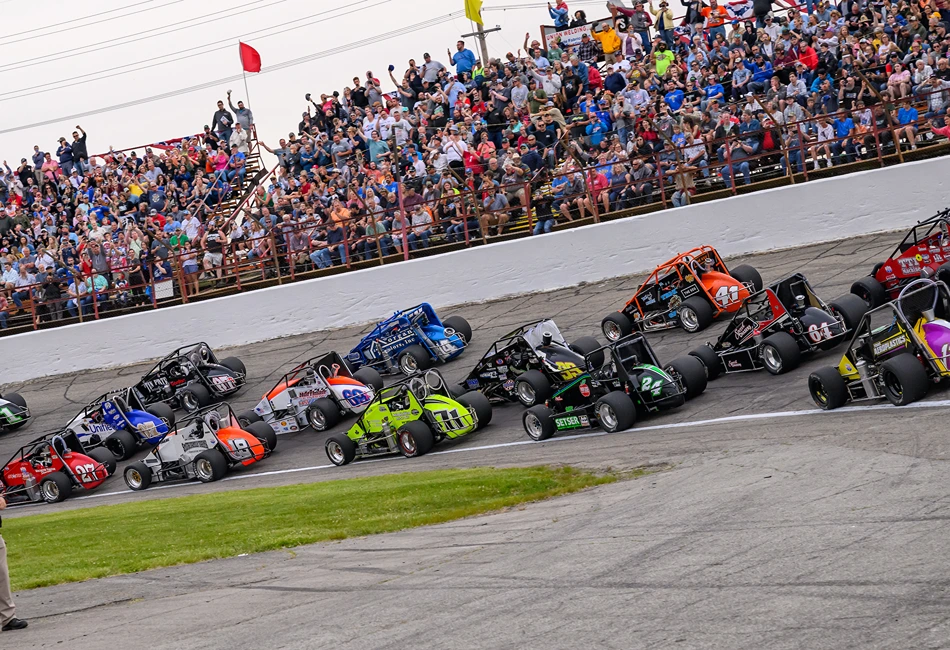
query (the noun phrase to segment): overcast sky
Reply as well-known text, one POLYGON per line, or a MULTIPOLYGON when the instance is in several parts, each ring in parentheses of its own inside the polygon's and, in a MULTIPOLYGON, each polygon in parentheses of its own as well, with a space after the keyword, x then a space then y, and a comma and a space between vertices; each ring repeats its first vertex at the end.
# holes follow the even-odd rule
MULTIPOLYGON (((459 35, 473 31, 464 14, 447 22, 381 41, 378 36, 463 9, 463 1, 427 2, 416 0, 352 0, 345 4, 299 0, 100 0, 80 3, 64 0, 0 1, 4 19, 0 36, 0 133, 0 155, 14 167, 38 144, 45 150, 55 150, 59 135, 69 138, 77 123, 89 133, 89 153, 103 153, 110 145, 120 149, 195 133, 212 120, 216 102, 230 87, 234 103, 247 98, 241 79, 169 98, 143 103, 138 100, 240 74, 238 39, 244 40, 259 50, 265 67, 345 46, 353 49, 268 73, 248 74, 250 102, 261 136, 272 146, 296 126, 305 107, 304 95, 338 90, 371 69, 389 91, 394 88, 386 75, 391 62, 399 76, 412 56, 421 64, 423 51, 447 65, 446 47, 452 48, 459 35), (125 103, 136 104, 129 107, 77 118, 71 116, 125 103), (51 124, 27 128, 20 127, 52 120, 51 124)), ((489 55, 498 56, 521 47, 526 30, 539 39, 539 24, 551 24, 544 4, 535 0, 526 8, 511 0, 487 0, 483 6, 513 6, 508 11, 484 11, 485 28, 500 24, 504 30, 489 37, 489 55)), ((572 4, 598 16, 606 12, 599 1, 572 4)), ((476 55, 475 39, 465 39, 476 55)))

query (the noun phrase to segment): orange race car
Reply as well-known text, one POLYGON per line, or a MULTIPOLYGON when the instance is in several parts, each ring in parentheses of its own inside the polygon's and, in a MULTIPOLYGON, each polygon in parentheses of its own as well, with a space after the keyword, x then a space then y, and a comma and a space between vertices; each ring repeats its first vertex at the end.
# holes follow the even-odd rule
POLYGON ((602 320, 602 331, 609 341, 615 341, 635 331, 648 331, 665 329, 678 326, 689 332, 697 332, 709 326, 719 314, 735 312, 749 295, 762 289, 762 278, 753 266, 741 265, 729 270, 712 246, 701 246, 676 256, 654 269, 623 309, 612 313, 602 320))

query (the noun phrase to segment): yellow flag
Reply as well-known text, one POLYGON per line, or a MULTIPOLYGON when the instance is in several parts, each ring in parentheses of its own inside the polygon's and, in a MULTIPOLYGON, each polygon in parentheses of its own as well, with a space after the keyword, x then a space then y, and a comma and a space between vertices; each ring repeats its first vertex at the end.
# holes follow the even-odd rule
POLYGON ((482 0, 465 0, 465 9, 466 17, 472 21, 480 25, 483 25, 483 21, 481 15, 482 0))

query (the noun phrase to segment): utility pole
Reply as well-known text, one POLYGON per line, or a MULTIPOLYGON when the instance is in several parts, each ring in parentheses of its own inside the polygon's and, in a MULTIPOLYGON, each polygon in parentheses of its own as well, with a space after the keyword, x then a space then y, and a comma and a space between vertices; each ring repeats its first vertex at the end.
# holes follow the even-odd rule
POLYGON ((478 40, 482 66, 487 68, 489 61, 486 35, 501 30, 500 26, 497 25, 493 28, 485 30, 483 25, 476 23, 476 32, 461 35, 462 38, 465 38, 474 36, 478 40))

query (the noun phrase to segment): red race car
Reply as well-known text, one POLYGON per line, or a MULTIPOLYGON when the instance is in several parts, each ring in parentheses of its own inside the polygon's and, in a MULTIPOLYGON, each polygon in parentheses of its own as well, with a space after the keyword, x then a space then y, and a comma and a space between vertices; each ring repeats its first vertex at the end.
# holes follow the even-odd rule
POLYGON ((741 265, 729 270, 713 247, 702 246, 676 256, 656 268, 647 278, 624 308, 605 317, 602 322, 602 331, 609 341, 616 341, 634 331, 654 331, 678 326, 691 333, 706 329, 720 313, 734 313, 749 295, 762 289, 762 278, 756 269, 748 265, 741 265))
POLYGON ((909 232, 887 260, 877 263, 869 276, 864 277, 853 283, 850 291, 862 298, 873 308, 897 298, 902 288, 917 278, 932 278, 950 284, 950 208, 912 227, 909 232))
POLYGON ((116 469, 115 457, 107 448, 101 447, 86 451, 76 435, 70 431, 62 430, 45 435, 21 447, 3 467, 0 483, 3 497, 11 502, 24 501, 55 503, 64 500, 77 488, 90 490, 102 484, 116 469))

